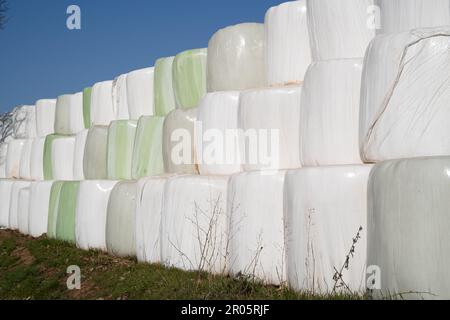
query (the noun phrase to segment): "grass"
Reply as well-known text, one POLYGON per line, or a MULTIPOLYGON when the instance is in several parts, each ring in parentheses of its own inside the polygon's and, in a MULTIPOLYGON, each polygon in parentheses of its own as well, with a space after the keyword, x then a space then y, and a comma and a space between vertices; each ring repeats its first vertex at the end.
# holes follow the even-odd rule
POLYGON ((224 276, 213 276, 205 273, 189 272, 166 268, 160 265, 142 264, 133 259, 120 259, 101 252, 79 250, 73 245, 45 238, 33 239, 21 235, 15 232, 0 230, 0 299, 29 300, 45 300, 50 299, 65 300, 69 299, 84 300, 244 300, 274 300, 359 299, 359 297, 339 296, 321 297, 298 293, 283 287, 268 286, 245 279, 235 279, 224 276), (66 274, 67 266, 78 265, 82 272, 81 290, 68 290, 66 284, 69 275, 66 274))

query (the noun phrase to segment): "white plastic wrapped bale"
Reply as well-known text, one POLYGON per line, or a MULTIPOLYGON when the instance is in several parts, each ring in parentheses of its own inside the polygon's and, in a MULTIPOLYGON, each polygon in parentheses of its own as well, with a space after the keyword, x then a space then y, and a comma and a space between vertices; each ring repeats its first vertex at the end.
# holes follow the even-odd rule
POLYGON ((111 192, 117 183, 117 181, 81 181, 80 186, 78 191, 76 211, 76 243, 79 248, 86 250, 94 249, 106 251, 106 224, 108 208, 108 204, 111 192))
POLYGON ((20 191, 25 188, 28 188, 31 184, 31 182, 23 181, 15 181, 12 186, 11 191, 10 199, 9 214, 9 229, 14 230, 18 230, 19 224, 19 200, 20 191))
POLYGON ((177 109, 168 114, 164 122, 163 141, 163 155, 165 172, 172 174, 197 174, 198 170, 196 158, 195 145, 195 123, 197 119, 197 108, 187 110, 177 109))
POLYGON ((43 182, 33 182, 30 187, 29 215, 29 235, 36 238, 41 236, 47 233, 48 220, 50 197, 50 195, 53 183, 52 181, 45 181, 43 182))
POLYGON ((13 135, 15 139, 31 139, 36 137, 36 110, 35 106, 19 106, 14 109, 13 114, 13 135))
POLYGON ((56 104, 57 100, 55 99, 41 99, 36 102, 36 125, 37 137, 44 138, 48 135, 55 133, 54 129, 55 119, 56 104))
POLYGON ((37 138, 33 140, 32 144, 31 153, 30 168, 31 180, 40 181, 44 180, 44 150, 46 138, 37 138))
POLYGON ((166 183, 171 176, 154 176, 156 177, 144 178, 138 181, 137 188, 136 213, 136 248, 138 261, 152 263, 161 263, 161 223, 163 211, 164 194, 166 183))
POLYGON ((199 176, 182 176, 168 180, 165 190, 161 229, 161 248, 162 262, 167 266, 189 271, 203 271, 218 274, 224 274, 228 273, 227 257, 228 239, 227 198, 227 189, 229 177, 199 176))
POLYGON ((8 144, 6 164, 6 177, 10 179, 20 178, 20 166, 22 151, 25 145, 26 141, 27 140, 20 139, 16 140, 11 140, 8 144))
POLYGON ((106 243, 108 252, 113 255, 121 257, 129 257, 136 256, 136 224, 135 220, 137 184, 134 180, 129 182, 120 182, 114 187, 111 193, 108 205, 106 227, 106 243))
POLYGON ((265 60, 266 66, 268 85, 278 85, 298 83, 303 82, 305 74, 311 62, 311 54, 308 29, 306 0, 286 2, 276 7, 270 8, 267 12, 265 18, 266 52, 265 60))
POLYGON ((229 261, 232 275, 241 274, 255 278, 269 284, 279 285, 286 281, 283 206, 283 192, 285 172, 281 171, 272 171, 270 172, 253 172, 234 175, 229 183, 228 200, 228 216, 230 220, 229 242, 229 261))
POLYGON ((208 92, 238 90, 244 90, 254 88, 263 87, 266 83, 266 76, 264 58, 264 25, 255 23, 244 23, 218 30, 211 38, 208 45, 207 82, 208 92))
POLYGON ((175 98, 173 87, 173 62, 175 57, 159 58, 155 63, 154 78, 154 95, 155 111, 155 115, 158 116, 164 117, 176 107, 175 98))
POLYGON ((313 61, 347 58, 360 58, 364 56, 367 47, 375 35, 375 27, 369 23, 369 10, 373 4, 373 0, 307 0, 307 16, 310 39, 310 43, 313 61))
POLYGON ((114 111, 116 115, 116 120, 127 120, 130 118, 129 113, 127 93, 127 74, 122 74, 116 78, 113 82, 112 87, 112 98, 114 111))
POLYGON ((92 88, 91 93, 90 115, 90 119, 91 125, 109 125, 112 121, 116 120, 116 114, 114 111, 112 96, 113 81, 104 81, 95 84, 92 88))
POLYGON ((242 167, 240 158, 239 144, 238 117, 239 99, 240 93, 236 91, 208 93, 202 100, 199 106, 198 113, 198 120, 202 126, 202 134, 196 135, 196 157, 199 163, 199 171, 201 175, 230 175, 242 171, 242 167))
POLYGON ((318 294, 328 294, 345 293, 364 294, 366 289, 365 277, 366 273, 367 241, 367 185, 372 165, 357 165, 355 166, 338 166, 307 168, 288 172, 286 176, 285 191, 285 213, 288 284, 296 290, 318 294), (348 256, 348 268, 345 268, 348 256), (343 277, 336 276, 337 272, 343 277))
POLYGON ((151 67, 130 72, 127 77, 127 95, 130 120, 138 120, 142 116, 150 116, 154 115, 154 68, 151 67))
POLYGON ((374 0, 379 9, 380 19, 380 29, 377 30, 377 34, 383 34, 407 31, 412 29, 428 27, 436 27, 450 25, 450 0, 374 0))
POLYGON ((375 289, 382 289, 375 294, 384 297, 399 299, 441 299, 445 300, 450 298, 450 282, 448 276, 448 266, 450 262, 450 241, 448 241, 450 224, 449 210, 450 206, 450 157, 428 157, 422 158, 389 161, 376 165, 372 172, 369 184, 368 199, 368 224, 369 228, 368 249, 368 266, 376 266, 380 272, 374 271, 368 280, 375 280, 375 289))
POLYGON ((75 142, 76 138, 74 136, 70 137, 66 137, 57 139, 53 141, 52 146, 51 158, 53 179, 55 180, 68 181, 74 180, 74 165, 73 167, 74 161, 75 142))
POLYGON ((74 150, 74 155, 73 170, 74 180, 78 180, 80 181, 85 179, 84 174, 84 160, 85 148, 89 130, 88 131, 87 129, 80 132, 76 135, 74 150))
POLYGON ((22 150, 20 164, 19 173, 19 177, 20 179, 29 180, 31 179, 31 171, 30 173, 31 165, 31 156, 33 141, 32 139, 26 139, 22 150))
POLYGON ((17 222, 18 230, 21 234, 25 235, 29 235, 29 212, 30 206, 29 208, 30 198, 30 187, 26 187, 28 188, 22 188, 19 192, 18 199, 17 216, 17 222))
POLYGON ((8 151, 8 144, 6 143, 1 143, 0 146, 0 179, 2 179, 6 178, 6 167, 8 151))
POLYGON ((302 166, 362 164, 359 148, 359 113, 362 66, 363 61, 359 59, 341 59, 316 62, 311 65, 306 76, 301 99, 300 149, 302 166))
POLYGON ((137 125, 137 121, 132 121, 122 120, 112 122, 109 128, 108 133, 107 162, 108 179, 113 180, 127 180, 131 179, 132 163, 133 151, 137 125))
POLYGON ((83 106, 83 94, 81 91, 80 93, 64 95, 58 97, 56 106, 55 115, 55 125, 54 130, 57 134, 64 135, 76 134, 84 129, 83 106))
POLYGON ((13 187, 15 181, 13 180, 0 180, 0 228, 9 228, 9 216, 10 204, 12 187, 13 187))
POLYGON ((379 36, 372 42, 367 51, 363 73, 361 95, 360 134, 360 144, 363 160, 367 162, 375 162, 387 160, 425 156, 444 156, 450 154, 450 128, 446 120, 450 118, 450 79, 447 74, 450 67, 450 27, 419 29, 402 33, 379 36))
POLYGON ((85 151, 83 162, 83 169, 86 180, 103 180, 107 179, 107 156, 108 134, 108 126, 93 126, 89 131, 86 142, 85 151))
POLYGON ((239 128, 244 131, 243 143, 241 145, 241 154, 244 164, 244 171, 263 170, 292 169, 301 167, 300 160, 300 144, 299 140, 300 132, 300 111, 302 86, 288 86, 286 87, 252 90, 242 92, 240 98, 239 117, 239 128))

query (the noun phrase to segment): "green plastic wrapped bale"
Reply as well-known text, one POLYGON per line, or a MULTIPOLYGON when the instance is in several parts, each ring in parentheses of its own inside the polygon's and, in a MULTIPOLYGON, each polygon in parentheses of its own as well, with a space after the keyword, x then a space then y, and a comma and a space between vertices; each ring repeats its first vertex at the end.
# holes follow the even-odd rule
POLYGON ((137 121, 120 120, 112 122, 109 128, 108 133, 107 170, 108 168, 108 179, 113 180, 127 180, 131 179, 131 172, 133 152, 134 145, 137 125, 137 121))
POLYGON ((90 87, 83 89, 83 111, 84 125, 86 129, 89 129, 91 126, 91 121, 90 117, 91 109, 91 96, 92 88, 90 87))
POLYGON ((190 50, 181 53, 176 56, 173 63, 173 86, 177 108, 188 109, 197 107, 200 100, 206 93, 206 76, 207 54, 207 49, 196 49, 190 50))
POLYGON ((75 222, 76 212, 77 196, 80 182, 64 182, 60 192, 57 218, 56 229, 56 239, 72 243, 76 243, 75 222))
POLYGON ((137 129, 134 149, 133 153, 132 174, 132 178, 137 180, 144 177, 154 176, 159 175, 164 173, 163 151, 162 147, 164 123, 165 117, 154 117, 150 116, 148 117, 143 117, 139 120, 137 129))
POLYGON ((121 182, 116 185, 111 193, 108 205, 106 229, 106 239, 107 249, 110 254, 121 257, 131 257, 136 255, 136 233, 135 216, 136 204, 137 182, 121 182))
POLYGON ((94 126, 89 129, 89 131, 86 142, 84 159, 83 160, 83 168, 86 180, 107 180, 107 155, 108 133, 108 126, 94 126))
POLYGON ((48 221, 47 232, 47 236, 50 238, 55 239, 56 237, 56 231, 58 212, 59 206, 59 202, 61 190, 64 183, 65 182, 63 182, 58 181, 53 183, 51 190, 49 204, 48 221))
POLYGON ((53 134, 55 135, 48 135, 45 140, 44 147, 44 160, 43 158, 44 166, 44 180, 53 180, 52 157, 52 146, 54 141, 58 139, 64 138, 67 136, 61 135, 57 135, 53 134))
POLYGON ((173 78, 172 73, 174 57, 169 57, 167 58, 162 58, 157 60, 155 64, 154 75, 154 88, 155 110, 155 115, 164 117, 176 107, 175 98, 173 88, 173 78))

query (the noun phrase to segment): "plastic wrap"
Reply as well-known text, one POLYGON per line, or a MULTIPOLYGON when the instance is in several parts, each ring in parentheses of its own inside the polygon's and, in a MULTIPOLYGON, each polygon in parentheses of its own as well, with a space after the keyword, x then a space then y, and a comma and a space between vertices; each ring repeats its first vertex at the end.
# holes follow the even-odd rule
POLYGON ((30 236, 35 237, 39 237, 46 233, 47 233, 48 220, 49 210, 50 196, 53 183, 52 181, 47 181, 43 182, 33 182, 30 187, 29 215, 29 226, 28 228, 30 236))
POLYGON ((115 114, 112 98, 112 91, 113 81, 103 81, 95 84, 92 88, 91 93, 90 118, 91 125, 109 125, 112 121, 116 120, 116 112, 115 114))
POLYGON ((367 47, 375 35, 375 28, 370 25, 370 7, 373 6, 373 0, 307 0, 307 15, 311 49, 313 61, 347 58, 360 58, 364 56, 367 47))
POLYGON ((53 173, 52 158, 53 142, 58 139, 65 138, 65 136, 57 135, 50 135, 46 137, 44 145, 43 165, 44 175, 45 180, 53 180, 53 173))
POLYGON ((366 289, 365 276, 366 272, 367 242, 367 187, 371 165, 357 165, 355 166, 337 166, 309 168, 287 172, 285 187, 286 249, 288 281, 289 285, 297 290, 314 294, 364 294, 366 289), (348 257, 348 268, 344 268, 348 257), (341 274, 341 278, 335 276, 341 274))
POLYGON ((168 57, 166 58, 162 58, 157 60, 155 64, 154 77, 154 95, 155 111, 155 115, 163 117, 173 110, 174 110, 176 106, 174 93, 173 86, 173 77, 172 72, 174 57, 168 57))
POLYGON ((301 160, 303 166, 358 164, 362 163, 359 150, 359 112, 362 63, 362 59, 342 59, 317 62, 312 64, 307 73, 302 94, 301 107, 300 141, 301 149, 301 160))
POLYGON ((108 179, 115 180, 127 180, 131 179, 131 174, 133 151, 136 131, 137 121, 129 121, 123 120, 121 121, 116 121, 112 122, 109 128, 108 133, 107 162, 108 179))
POLYGON ((117 183, 116 181, 81 181, 79 187, 76 211, 76 243, 79 248, 86 250, 94 249, 106 251, 106 224, 108 204, 111 192, 114 187, 117 183))
POLYGON ((207 83, 208 92, 236 90, 243 90, 262 87, 266 84, 266 72, 264 60, 264 51, 265 47, 264 42, 264 25, 255 23, 243 23, 221 29, 214 34, 210 40, 208 46, 207 83))
POLYGON ((25 187, 27 188, 22 188, 19 192, 18 199, 17 216, 17 222, 18 230, 21 234, 25 235, 29 235, 29 213, 30 206, 29 208, 30 198, 30 187, 25 187))
POLYGON ((49 207, 47 223, 47 236, 52 239, 56 239, 56 232, 58 215, 60 196, 61 192, 64 182, 60 181, 53 182, 50 193, 49 207))
POLYGON ((92 89, 93 88, 89 87, 83 90, 83 111, 84 127, 88 130, 91 126, 91 97, 92 89))
POLYGON ((190 271, 198 270, 218 274, 226 274, 228 270, 227 260, 228 256, 228 240, 227 195, 228 177, 198 176, 184 176, 171 179, 167 182, 165 191, 161 227, 161 257, 164 265, 190 271))
POLYGON ((64 182, 61 189, 59 196, 59 200, 57 217, 56 226, 56 239, 76 244, 75 243, 76 241, 75 228, 75 222, 76 212, 77 198, 80 182, 64 182))
POLYGON ((48 135, 53 134, 54 132, 55 119, 55 115, 56 99, 41 99, 36 102, 36 125, 37 137, 44 138, 48 135))
POLYGON ((6 178, 12 179, 13 178, 20 178, 20 166, 22 151, 25 145, 26 141, 22 139, 20 140, 11 140, 8 144, 6 163, 6 178))
POLYGON ((197 49, 185 51, 176 56, 173 62, 173 87, 175 98, 177 108, 188 109, 197 107, 200 100, 206 92, 207 88, 207 83, 206 79, 207 75, 207 48, 203 49, 197 49))
POLYGON ((75 142, 76 138, 74 137, 62 137, 54 140, 51 147, 52 148, 51 155, 52 179, 56 180, 69 181, 74 180, 74 162, 75 142))
POLYGON ((198 174, 198 168, 196 163, 195 140, 194 131, 195 133, 195 123, 197 119, 197 108, 194 109, 186 110, 177 109, 171 112, 166 118, 164 122, 163 135, 163 152, 164 168, 166 173, 177 174, 198 174))
POLYGON ((380 11, 380 29, 376 31, 379 34, 393 33, 407 31, 412 29, 428 27, 436 27, 450 25, 450 0, 374 0, 380 11))
POLYGON ((244 130, 245 149, 241 146, 241 154, 244 164, 244 171, 261 170, 292 169, 300 167, 300 145, 299 141, 300 131, 300 111, 302 86, 290 86, 285 87, 244 91, 240 96, 239 121, 239 128, 244 130))
POLYGON ((16 139, 31 139, 36 137, 36 110, 35 106, 19 106, 14 109, 13 114, 13 137, 16 139))
POLYGON ((281 171, 274 172, 253 172, 234 175, 230 181, 228 195, 228 216, 230 220, 230 226, 229 237, 230 241, 229 248, 230 253, 229 257, 231 273, 235 275, 240 274, 251 277, 269 284, 279 285, 286 281, 283 212, 283 188, 285 172, 281 171))
POLYGON ((19 175, 20 179, 26 180, 30 180, 31 178, 31 156, 33 141, 32 139, 26 139, 22 150, 21 157, 19 171, 19 175))
POLYGON ((90 130, 86 129, 77 134, 75 141, 74 152, 73 172, 73 176, 74 180, 83 180, 85 179, 84 174, 84 156, 86 143, 89 131, 90 130))
POLYGON ((86 180, 103 180, 107 179, 107 156, 108 134, 108 127, 104 126, 93 126, 89 131, 86 142, 84 158, 83 163, 83 169, 86 180))
POLYGON ((108 252, 116 256, 123 257, 131 257, 136 255, 136 223, 135 221, 137 182, 119 182, 113 189, 111 193, 108 205, 106 227, 106 243, 108 252))
POLYGON ((9 214, 11 195, 12 188, 14 184, 14 180, 0 180, 0 228, 9 228, 9 214))
POLYGON ((131 120, 138 120, 142 116, 150 116, 154 115, 154 68, 151 67, 130 72, 127 77, 127 91, 129 114, 131 120))
POLYGON ((367 162, 374 162, 393 159, 427 156, 450 155, 450 128, 447 122, 450 116, 450 109, 448 105, 450 98, 450 79, 447 72, 450 68, 450 27, 442 28, 420 29, 404 33, 379 36, 372 42, 367 52, 362 80, 360 126, 360 139, 362 158, 367 162))
POLYGON ((32 141, 30 168, 31 180, 40 181, 44 180, 44 150, 46 138, 37 138, 32 141))
POLYGON ((117 120, 129 120, 129 113, 127 93, 127 74, 123 74, 114 79, 112 86, 112 97, 113 105, 117 120))
POLYGON ((8 151, 8 144, 6 143, 0 143, 0 179, 6 178, 6 167, 8 151))
POLYGON ((150 116, 148 117, 141 117, 137 126, 132 163, 132 178, 136 180, 145 177, 159 175, 164 173, 164 166, 162 146, 164 122, 165 118, 161 117, 154 117, 150 116))
POLYGON ((65 95, 58 97, 56 106, 55 117, 55 125, 54 130, 56 134, 66 135, 75 134, 84 129, 83 106, 83 94, 81 91, 80 93, 65 95))
POLYGON ((297 83, 301 83, 303 80, 308 67, 311 62, 311 54, 308 30, 306 0, 299 1, 290 1, 269 9, 266 14, 265 19, 266 51, 265 59, 268 85, 279 85, 297 83))
POLYGON ((9 229, 14 230, 18 230, 19 224, 19 215, 20 191, 25 188, 27 188, 30 186, 31 182, 21 181, 15 181, 12 186, 11 189, 10 201, 9 212, 9 229))
POLYGON ((199 106, 198 113, 198 120, 202 125, 202 134, 196 135, 196 157, 199 162, 199 171, 201 175, 230 175, 242 171, 239 146, 238 117, 239 99, 240 93, 236 91, 208 93, 202 100, 199 106))

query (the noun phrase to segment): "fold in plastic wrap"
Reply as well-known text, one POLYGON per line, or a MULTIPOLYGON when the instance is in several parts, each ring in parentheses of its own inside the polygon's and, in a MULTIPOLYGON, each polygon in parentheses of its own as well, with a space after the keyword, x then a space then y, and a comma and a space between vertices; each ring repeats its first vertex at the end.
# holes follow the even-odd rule
POLYGON ((270 8, 267 12, 265 18, 266 52, 265 60, 266 66, 268 85, 279 85, 297 83, 301 83, 311 62, 311 54, 308 30, 306 0, 287 2, 275 7, 270 8))
POLYGON ((6 178, 6 167, 8 151, 8 144, 6 143, 0 143, 0 179, 2 179, 6 178))
POLYGON ((342 59, 317 62, 312 64, 307 73, 302 94, 300 134, 301 156, 302 166, 308 166, 362 164, 359 148, 359 113, 362 64, 362 59, 342 59))
POLYGON ((24 146, 22 150, 20 163, 19 174, 19 178, 25 180, 31 180, 31 156, 33 141, 32 139, 29 139, 25 140, 24 146))
POLYGON ((403 33, 378 36, 370 45, 367 52, 363 73, 361 95, 360 138, 362 158, 367 162, 376 162, 386 160, 425 156, 444 156, 450 154, 450 128, 447 121, 450 117, 450 79, 447 74, 450 67, 450 26, 441 28, 419 29, 403 33))
POLYGON ((37 238, 47 233, 48 220, 50 199, 51 190, 53 185, 53 181, 45 181, 43 182, 33 182, 30 187, 29 215, 29 232, 30 236, 37 238))
POLYGON ((83 92, 74 94, 58 96, 56 107, 55 116, 55 125, 54 130, 56 134, 66 135, 75 134, 84 129, 83 106, 83 92))
POLYGON ((51 147, 51 163, 52 179, 56 180, 69 181, 74 180, 74 175, 73 177, 74 169, 74 162, 75 142, 76 138, 73 136, 71 137, 62 137, 54 140, 51 147))
POLYGON ((151 67, 130 72, 127 77, 127 95, 130 120, 138 120, 142 116, 150 116, 154 115, 154 68, 151 67))
POLYGON ((262 87, 266 84, 266 72, 264 60, 265 38, 264 25, 255 23, 243 23, 221 29, 214 34, 210 40, 208 46, 207 83, 208 92, 238 90, 243 90, 262 87))
POLYGON ((375 294, 396 299, 450 299, 450 282, 448 276, 448 266, 450 262, 450 243, 448 239, 450 224, 449 210, 450 206, 450 157, 430 157, 423 158, 389 161, 376 165, 372 172, 369 185, 368 198, 368 224, 369 228, 368 249, 368 265, 377 267, 367 280, 375 281, 376 289, 382 289, 375 294))
POLYGON ((380 11, 380 28, 377 32, 377 34, 383 34, 407 31, 412 29, 430 27, 436 27, 450 25, 450 0, 374 0, 380 11))
POLYGON ((92 88, 88 87, 83 90, 83 111, 84 127, 88 130, 91 126, 91 100, 92 88))
POLYGON ((76 135, 75 142, 74 150, 73 173, 73 179, 78 181, 83 180, 85 180, 84 173, 84 156, 86 143, 89 131, 87 128, 76 135))
POLYGON ((116 115, 116 120, 127 120, 130 118, 129 113, 127 93, 127 73, 119 76, 113 81, 112 88, 112 99, 114 111, 116 115))
POLYGON ((76 226, 75 230, 76 236, 76 243, 79 248, 86 250, 94 249, 106 251, 106 225, 108 205, 109 200, 112 190, 117 183, 117 181, 81 181, 79 187, 76 210, 76 226))
POLYGON ((92 88, 91 93, 90 115, 90 119, 91 125, 109 125, 112 121, 116 120, 116 115, 114 109, 112 98, 112 91, 113 81, 104 81, 95 84, 92 88))
POLYGON ((0 228, 9 228, 9 214, 11 195, 12 188, 14 184, 14 180, 0 180, 0 228))
POLYGON ((174 57, 167 57, 158 59, 155 64, 154 75, 154 95, 155 111, 155 115, 163 117, 175 109, 176 105, 173 87, 173 73, 172 73, 174 57))
POLYGON ((80 182, 64 182, 61 189, 59 196, 59 200, 57 216, 56 227, 56 238, 59 240, 76 244, 75 226, 76 208, 77 202, 77 198, 80 182))
POLYGON ((29 213, 30 206, 29 208, 30 198, 30 187, 25 187, 27 188, 22 188, 19 192, 18 199, 17 216, 17 221, 18 231, 23 235, 29 235, 29 213))
POLYGON ((40 181, 44 180, 44 151, 46 138, 37 138, 32 141, 30 168, 31 180, 40 181))
POLYGON ((173 62, 173 87, 175 98, 177 108, 188 109, 197 107, 200 100, 206 92, 207 88, 207 48, 202 49, 195 49, 182 52, 176 56, 173 62))
POLYGON ((244 171, 263 170, 292 169, 301 167, 300 160, 300 145, 299 141, 300 131, 300 111, 302 88, 301 86, 288 86, 286 87, 252 90, 246 91, 242 93, 240 99, 239 118, 239 128, 244 130, 244 144, 241 144, 241 154, 244 164, 244 171))
POLYGON ((20 178, 20 166, 22 151, 25 145, 26 140, 21 139, 19 140, 11 140, 8 144, 6 163, 6 178, 12 179, 16 178, 20 178))
POLYGON ((196 176, 183 176, 168 180, 165 190, 161 228, 161 248, 162 262, 167 266, 189 271, 199 270, 216 274, 224 274, 228 273, 227 256, 228 240, 227 195, 228 177, 196 176))
POLYGON ((65 183, 61 181, 57 181, 53 183, 50 193, 49 207, 47 223, 47 236, 52 239, 56 239, 56 234, 58 214, 60 198, 61 191, 64 184, 65 183))
POLYGON ((150 117, 141 117, 138 122, 133 153, 132 166, 132 178, 137 180, 141 178, 163 174, 164 170, 163 151, 162 147, 164 123, 165 118, 149 116, 150 117))
POLYGON ((240 93, 236 91, 208 93, 201 101, 198 110, 198 120, 202 125, 202 134, 196 135, 196 157, 199 163, 199 171, 201 175, 230 175, 242 171, 239 143, 238 119, 239 99, 240 93))
POLYGON ((119 182, 113 189, 110 195, 110 199, 108 205, 106 227, 106 242, 108 253, 121 257, 131 257, 136 256, 136 223, 135 221, 137 182, 119 182))
POLYGON ((370 24, 370 9, 373 4, 373 0, 307 0, 307 15, 311 49, 313 61, 347 58, 360 58, 364 56, 367 47, 375 35, 375 30, 376 26, 370 24))
POLYGON ((195 145, 195 123, 197 119, 197 108, 193 109, 187 110, 178 109, 171 112, 166 118, 164 122, 163 135, 163 152, 164 168, 166 173, 175 174, 197 174, 198 170, 196 158, 195 145))
POLYGON ((48 135, 52 134, 56 131, 54 131, 56 105, 57 99, 41 99, 36 102, 36 125, 37 137, 44 138, 48 135))
POLYGON ((108 134, 108 126, 93 126, 89 131, 86 142, 85 151, 83 162, 83 169, 86 180, 107 180, 107 156, 108 134))
POLYGON ((20 191, 25 188, 28 188, 31 184, 31 182, 23 181, 15 181, 12 186, 11 189, 10 201, 9 212, 9 229, 12 230, 18 230, 19 226, 19 215, 20 191))
POLYGON ((230 180, 228 194, 228 215, 230 228, 229 233, 229 261, 232 274, 236 275, 241 274, 255 278, 270 284, 278 285, 286 282, 283 207, 283 188, 285 176, 285 172, 281 171, 274 172, 253 172, 234 175, 230 180))
POLYGON ((13 137, 16 139, 30 139, 35 138, 37 133, 36 130, 36 110, 35 106, 18 106, 13 111, 13 137))
POLYGON ((326 294, 347 293, 361 294, 365 293, 366 287, 365 276, 366 272, 367 242, 367 185, 372 165, 358 165, 354 166, 337 166, 310 168, 287 172, 285 187, 286 249, 288 281, 290 286, 297 290, 317 294, 326 294), (347 269, 345 262, 349 257, 347 269))
POLYGON ((113 180, 127 180, 131 179, 131 174, 133 151, 134 146, 137 123, 136 121, 129 121, 124 120, 120 121, 116 121, 112 122, 109 128, 108 133, 107 162, 108 179, 113 180))

